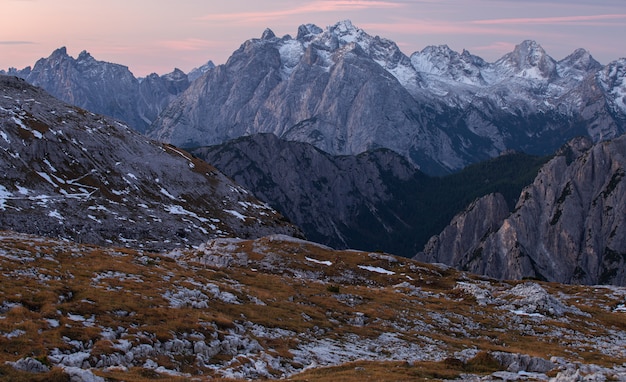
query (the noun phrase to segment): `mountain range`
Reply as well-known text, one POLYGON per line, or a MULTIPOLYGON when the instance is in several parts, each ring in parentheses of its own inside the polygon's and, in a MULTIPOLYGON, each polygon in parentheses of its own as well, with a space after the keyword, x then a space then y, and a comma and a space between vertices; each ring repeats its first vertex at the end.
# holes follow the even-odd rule
POLYGON ((391 40, 372 36, 345 20, 323 30, 315 25, 301 25, 295 38, 290 36, 278 37, 269 29, 260 38, 246 41, 227 61, 193 83, 164 110, 150 128, 148 136, 184 147, 192 147, 219 144, 238 137, 258 133, 272 133, 286 140, 310 143, 324 151, 336 155, 355 155, 377 148, 388 148, 402 155, 427 174, 440 175, 460 170, 469 164, 497 156, 508 149, 536 155, 549 155, 570 139, 580 135, 589 136, 594 142, 619 136, 626 131, 626 112, 624 80, 625 58, 602 66, 586 51, 578 50, 560 61, 554 61, 535 41, 525 41, 493 64, 465 51, 459 54, 444 46, 430 47, 406 57, 391 40))
MULTIPOLYGON (((422 250, 431 235, 439 234, 452 217, 478 196, 506 192, 506 203, 497 202, 497 220, 488 224, 491 230, 513 209, 522 187, 531 183, 543 159, 503 154, 513 149, 532 154, 548 155, 576 135, 588 136, 592 143, 614 138, 625 132, 624 59, 603 66, 581 48, 559 62, 553 59, 534 41, 525 41, 493 64, 465 51, 457 53, 444 46, 431 46, 406 57, 392 41, 372 36, 345 20, 323 30, 312 24, 300 26, 296 37, 278 37, 268 28, 259 39, 247 40, 224 65, 216 67, 210 62, 187 75, 176 69, 172 74, 135 79, 125 66, 97 61, 85 51, 73 60, 63 47, 30 68, 10 72, 39 84, 71 102, 81 101, 97 112, 102 105, 125 105, 124 113, 115 108, 103 113, 125 115, 125 121, 143 120, 135 129, 184 147, 216 166, 294 222, 310 239, 336 247, 383 250, 409 257, 422 250), (483 167, 491 174, 433 178, 492 157, 501 165, 483 167)), ((559 281, 592 283, 601 281, 622 283, 619 261, 605 267, 588 264, 577 270, 580 277, 558 276, 559 281)), ((446 255, 431 254, 426 258, 465 268, 460 250, 446 255)), ((551 280, 552 271, 525 268, 514 277, 538 277, 551 280)), ((618 244, 593 249, 618 259, 623 250, 618 244)), ((533 247, 531 259, 539 252, 550 258, 560 254, 533 247)), ((592 220, 586 223, 597 228, 603 224, 592 220)), ((474 272, 490 272, 475 265, 474 272)), ((616 214, 624 210, 616 203, 616 214)), ((603 232, 601 244, 609 240, 603 232)), ((605 255, 595 255, 600 263, 605 255)), ((596 195, 583 195, 586 201, 596 195)), ((578 208, 579 215, 589 212, 578 208)))
POLYGON ((142 80, 136 79, 125 66, 98 61, 84 51, 74 60, 63 47, 30 68, 8 71, 46 89, 60 99, 96 112, 122 119, 131 127, 154 138, 185 148, 219 144, 245 135, 272 133, 285 140, 309 143, 332 155, 356 155, 377 148, 387 148, 399 153, 428 175, 444 175, 512 150, 538 155, 550 155, 571 138, 584 135, 596 142, 617 137, 626 131, 625 58, 602 66, 583 48, 556 62, 537 42, 526 40, 496 62, 490 63, 466 51, 458 53, 445 46, 430 46, 406 56, 393 41, 369 34, 346 20, 324 29, 311 24, 299 26, 295 39, 289 35, 278 37, 268 28, 259 39, 249 39, 222 65, 216 67, 210 62, 186 75, 178 70, 166 75, 151 75, 142 80))
POLYGON ((187 74, 178 69, 164 75, 153 73, 143 78, 136 78, 126 66, 97 60, 86 51, 82 51, 77 58, 69 56, 66 48, 62 47, 54 51, 49 57, 38 60, 34 66, 18 70, 14 68, 0 73, 21 77, 31 84, 41 87, 57 98, 74 105, 97 113, 120 119, 139 132, 145 132, 158 115, 176 96, 187 88, 191 81, 215 66, 211 61, 187 74))
POLYGON ((300 26, 296 39, 266 30, 260 39, 249 40, 222 66, 209 63, 187 74, 180 71, 137 79, 124 66, 97 61, 85 51, 74 60, 63 47, 32 67, 0 75, 0 298, 0 379, 15 381, 224 380, 279 379, 293 381, 430 380, 585 381, 626 380, 626 210, 625 59, 601 66, 584 49, 556 62, 536 43, 528 40, 494 63, 440 46, 405 56, 392 41, 370 36, 346 20, 323 30, 313 25, 300 26))
POLYGON ((426 175, 402 156, 388 149, 377 149, 357 155, 334 156, 306 143, 284 141, 272 134, 257 134, 239 138, 220 145, 189 150, 192 154, 212 164, 243 187, 254 191, 255 196, 275 208, 302 229, 307 239, 339 249, 350 248, 365 250, 380 250, 410 258, 421 250, 431 236, 439 233, 457 213, 476 198, 494 192, 504 194, 512 211, 523 187, 530 183, 546 159, 518 153, 509 153, 485 162, 470 166, 458 173, 439 178, 426 175))

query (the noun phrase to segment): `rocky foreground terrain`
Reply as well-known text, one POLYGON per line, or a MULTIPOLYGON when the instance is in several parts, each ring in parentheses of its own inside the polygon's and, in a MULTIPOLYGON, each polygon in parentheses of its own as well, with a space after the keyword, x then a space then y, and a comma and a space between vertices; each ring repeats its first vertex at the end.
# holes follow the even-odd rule
POLYGON ((424 380, 428 379, 481 380, 597 381, 626 379, 626 288, 604 286, 576 286, 528 281, 498 281, 382 253, 339 251, 279 234, 254 240, 214 239, 195 249, 157 253, 110 247, 91 246, 4 231, 0 233, 0 377, 6 380, 51 381, 139 381, 159 379, 174 381, 277 379, 300 381, 424 380))

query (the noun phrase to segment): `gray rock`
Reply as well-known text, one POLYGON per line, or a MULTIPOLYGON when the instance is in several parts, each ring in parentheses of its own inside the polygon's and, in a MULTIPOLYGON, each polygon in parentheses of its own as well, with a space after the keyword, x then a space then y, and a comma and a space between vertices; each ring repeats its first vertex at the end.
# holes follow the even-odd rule
POLYGON ((44 373, 50 371, 50 368, 39 361, 33 358, 28 357, 26 358, 22 358, 15 362, 8 362, 6 363, 14 368, 14 369, 27 372, 34 373, 44 373))
POLYGON ((484 203, 480 210, 471 209, 456 217, 442 235, 452 238, 442 244, 445 250, 441 250, 437 245, 440 240, 433 238, 418 259, 441 262, 476 273, 504 279, 519 279, 527 277, 566 283, 626 285, 626 180, 626 134, 613 140, 592 145, 588 139, 577 139, 572 141, 541 169, 534 182, 523 190, 515 210, 494 229, 488 230, 466 216, 491 216, 490 203, 484 203))
POLYGON ((75 59, 67 54, 67 49, 63 47, 56 50, 48 57, 38 60, 32 69, 18 71, 14 73, 32 84, 43 88, 54 96, 66 102, 93 112, 110 116, 121 120, 140 132, 145 131, 172 99, 187 88, 190 82, 186 74, 177 69, 171 73, 163 75, 151 74, 140 81, 129 71, 127 66, 95 60, 88 52, 84 51, 75 59))

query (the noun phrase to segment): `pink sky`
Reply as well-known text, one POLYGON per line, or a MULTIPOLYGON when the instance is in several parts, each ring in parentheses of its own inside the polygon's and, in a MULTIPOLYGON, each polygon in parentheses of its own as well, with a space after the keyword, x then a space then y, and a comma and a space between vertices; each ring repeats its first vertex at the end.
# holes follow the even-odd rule
POLYGON ((296 35, 299 24, 312 23, 324 28, 347 18, 371 35, 378 35, 395 41, 407 55, 431 45, 446 44, 458 51, 465 49, 489 61, 495 61, 523 40, 532 39, 541 44, 551 56, 558 60, 580 47, 588 49, 596 59, 605 64, 626 55, 626 0, 423 0, 312 0, 308 1, 264 0, 215 1, 211 0, 111 0, 99 2, 92 0, 0 0, 0 68, 33 66, 38 58, 49 56, 54 49, 66 46, 69 54, 75 57, 83 50, 89 51, 96 59, 127 65, 136 76, 144 76, 152 72, 167 73, 177 67, 186 71, 210 61, 221 65, 246 39, 259 37, 267 26, 279 36, 286 34, 296 35))

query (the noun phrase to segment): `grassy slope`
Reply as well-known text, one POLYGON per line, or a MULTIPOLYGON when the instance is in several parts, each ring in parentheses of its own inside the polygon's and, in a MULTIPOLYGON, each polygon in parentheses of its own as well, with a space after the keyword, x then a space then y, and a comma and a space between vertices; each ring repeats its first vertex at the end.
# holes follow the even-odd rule
MULTIPOLYGON (((626 359, 603 354, 593 341, 626 331, 623 313, 611 312, 609 308, 619 302, 604 289, 553 284, 540 284, 553 293, 564 293, 561 298, 589 315, 569 314, 541 319, 519 316, 500 310, 498 305, 479 305, 475 298, 454 287, 459 280, 479 284, 483 281, 451 269, 445 270, 406 259, 351 251, 334 251, 307 243, 265 239, 235 242, 215 250, 179 253, 176 260, 163 254, 145 253, 124 249, 95 247, 5 233, 0 241, 0 380, 64 379, 58 368, 45 375, 31 375, 14 370, 4 362, 31 356, 47 363, 54 348, 69 351, 79 343, 91 352, 90 363, 94 366, 99 356, 120 353, 119 346, 123 339, 134 345, 164 343, 175 338, 223 339, 238 328, 253 324, 271 330, 287 330, 278 338, 250 334, 268 354, 293 370, 301 370, 303 366, 295 358, 292 351, 314 340, 345 341, 355 335, 363 341, 374 340, 384 333, 392 333, 410 346, 434 346, 445 354, 472 348, 483 352, 500 351, 528 354, 540 357, 560 356, 575 361, 605 365, 622 364, 626 359), (193 308, 188 302, 173 308, 164 295, 185 289, 202 291, 207 297, 208 308, 193 308), (238 303, 227 302, 203 289, 208 284, 235 296, 238 303), (104 330, 125 327, 125 332, 112 340, 103 337, 104 330), (396 272, 392 275, 373 272, 359 267, 363 264, 396 272), (216 266, 215 258, 228 259, 229 267, 216 266), (353 319, 359 316, 365 319, 365 325, 354 324, 353 319), (329 267, 306 258, 334 263, 329 267), (551 333, 558 330, 568 334, 560 338, 551 333), (528 336, 528 324, 537 332, 528 336), (75 320, 79 315, 88 321, 75 320)), ((342 380, 362 380, 364 371, 375 380, 414 380, 418 378, 450 378, 469 371, 480 373, 495 371, 488 358, 465 362, 432 358, 417 362, 394 361, 394 352, 383 349, 377 359, 313 369, 289 378, 295 381, 326 381, 341 376, 342 380)), ((199 366, 192 354, 154 357, 159 365, 191 375, 221 377, 213 369, 199 366)), ((159 377, 168 380, 188 380, 183 377, 170 377, 139 366, 146 360, 139 360, 135 367, 123 371, 98 369, 95 373, 111 380, 142 381, 159 377)), ((221 351, 210 359, 213 366, 237 368, 254 363, 254 354, 228 354, 221 351)), ((506 300, 505 291, 518 283, 490 282, 492 293, 506 300)))

